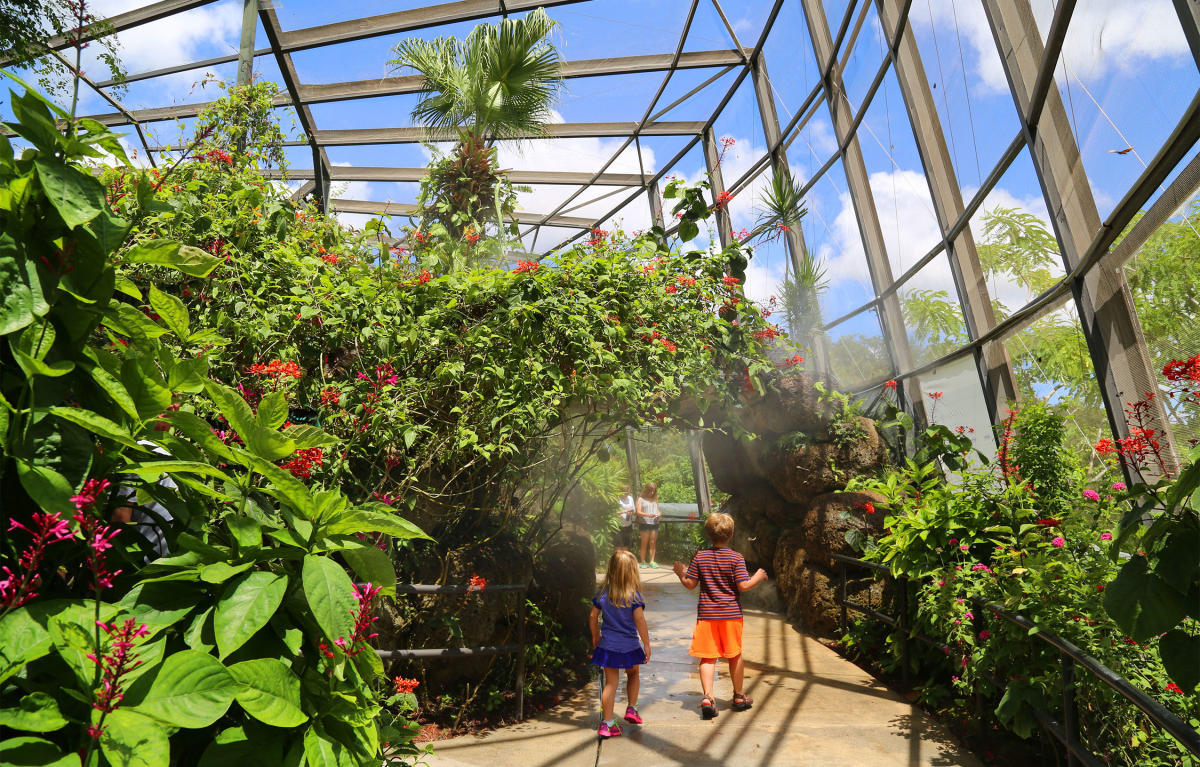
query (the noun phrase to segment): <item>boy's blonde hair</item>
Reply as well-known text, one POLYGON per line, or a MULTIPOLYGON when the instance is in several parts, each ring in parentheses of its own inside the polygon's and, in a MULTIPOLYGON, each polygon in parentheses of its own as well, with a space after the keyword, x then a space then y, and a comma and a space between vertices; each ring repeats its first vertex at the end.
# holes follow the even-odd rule
POLYGON ((707 514, 704 525, 706 535, 712 544, 721 544, 727 542, 733 538, 735 524, 733 518, 729 514, 718 512, 707 514))
POLYGON ((640 593, 641 586, 637 559, 629 550, 616 550, 609 559, 603 590, 607 592, 611 604, 617 607, 628 607, 635 601, 635 597, 640 593))

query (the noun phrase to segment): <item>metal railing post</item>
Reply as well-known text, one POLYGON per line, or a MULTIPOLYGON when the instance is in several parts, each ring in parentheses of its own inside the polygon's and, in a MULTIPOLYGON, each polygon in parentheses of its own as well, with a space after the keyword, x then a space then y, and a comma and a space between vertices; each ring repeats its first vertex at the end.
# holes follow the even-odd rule
POLYGON ((840 608, 841 628, 843 633, 848 632, 848 618, 846 602, 847 602, 847 570, 845 562, 839 562, 840 576, 840 582, 839 586, 840 590, 840 608))
POLYGON ((899 637, 902 667, 901 672, 901 683, 907 689, 910 685, 910 658, 909 635, 908 582, 907 578, 898 578, 894 580, 898 587, 898 603, 899 613, 897 619, 897 628, 899 632, 899 637))
POLYGON ((517 689, 517 720, 522 721, 524 717, 524 694, 526 666, 526 592, 522 590, 519 594, 518 619, 518 642, 520 649, 518 657, 516 681, 517 689))
POLYGON ((1080 763, 1074 752, 1079 744, 1079 727, 1075 693, 1075 661, 1065 653, 1060 653, 1061 667, 1061 679, 1064 709, 1063 716, 1063 728, 1066 741, 1067 761, 1067 767, 1074 767, 1080 763))

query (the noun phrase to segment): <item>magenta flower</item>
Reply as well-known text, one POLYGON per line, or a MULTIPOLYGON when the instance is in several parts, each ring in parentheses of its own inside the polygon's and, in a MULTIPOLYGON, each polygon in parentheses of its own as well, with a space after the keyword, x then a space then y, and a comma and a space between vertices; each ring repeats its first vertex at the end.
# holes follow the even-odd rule
POLYGON ((337 639, 333 642, 344 650, 347 655, 356 655, 369 648, 362 646, 365 642, 378 636, 377 632, 369 633, 374 622, 378 620, 378 616, 371 616, 374 601, 380 592, 380 588, 372 584, 355 585, 355 596, 358 601, 358 607, 351 611, 355 621, 353 633, 349 640, 343 637, 337 639))
POLYGON ((971 611, 967 611, 964 615, 965 618, 969 620, 973 620, 974 619, 974 615, 971 611))
POLYGON ((1123 482, 1116 482, 1112 484, 1112 489, 1116 491, 1124 491, 1127 489, 1127 485, 1123 482))
POLYGON ((969 551, 969 546, 965 544, 964 544, 959 547, 961 552, 965 552, 969 551))
POLYGON ((1053 539, 1051 542, 1052 545, 1059 548, 1063 547, 1065 544, 1065 539, 1061 536, 1053 539))
POLYGON ((112 586, 113 579, 122 571, 109 571, 106 562, 106 551, 112 547, 111 541, 121 531, 101 522, 81 509, 74 516, 80 527, 80 531, 88 548, 86 555, 87 566, 93 576, 93 585, 97 592, 112 586))
POLYGON ((988 630, 984 630, 979 633, 979 637, 981 640, 985 640, 989 639, 991 635, 988 630))
POLYGON ((73 537, 69 525, 56 513, 35 512, 31 515, 32 529, 14 519, 10 519, 9 531, 22 530, 31 536, 32 540, 22 552, 18 560, 21 571, 15 574, 7 567, 3 567, 4 578, 0 578, 0 607, 11 609, 22 606, 37 596, 37 589, 41 583, 39 571, 48 546, 73 537))
POLYGON ((1106 541, 1110 541, 1113 537, 1111 533, 1106 532, 1101 534, 1100 539, 1106 541))
POLYGON ((992 569, 988 566, 982 563, 977 563, 971 567, 971 571, 979 571, 992 572, 992 569))
POLYGON ((99 497, 111 484, 108 479, 102 480, 88 479, 85 483, 79 494, 69 498, 79 512, 89 508, 96 503, 99 497))
POLYGON ((1091 489, 1085 489, 1083 492, 1083 496, 1089 500, 1094 501, 1098 501, 1100 496, 1097 492, 1091 489))

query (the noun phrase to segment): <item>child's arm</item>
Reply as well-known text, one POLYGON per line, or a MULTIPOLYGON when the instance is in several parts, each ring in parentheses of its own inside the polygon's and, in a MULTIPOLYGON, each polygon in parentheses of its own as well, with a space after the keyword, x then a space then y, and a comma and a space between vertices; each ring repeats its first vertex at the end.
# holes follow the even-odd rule
POLYGON ((600 638, 599 619, 601 612, 599 608, 593 606, 589 616, 589 625, 592 637, 592 646, 594 650, 597 646, 600 638))
POLYGON ((686 577, 686 567, 681 561, 675 561, 673 567, 674 572, 685 587, 690 590, 695 589, 700 581, 686 577))
POLYGON ((651 515, 642 511, 643 507, 643 502, 640 496, 635 501, 635 511, 636 515, 639 519, 643 518, 647 518, 651 516, 651 515))
POLYGON ((740 592, 745 592, 753 588, 762 582, 768 580, 768 575, 764 569, 759 568, 753 576, 748 580, 737 583, 737 586, 740 592))
POLYGON ((645 653, 646 662, 649 662, 651 654, 651 648, 648 633, 648 627, 644 615, 644 608, 638 607, 634 609, 634 619, 645 653))

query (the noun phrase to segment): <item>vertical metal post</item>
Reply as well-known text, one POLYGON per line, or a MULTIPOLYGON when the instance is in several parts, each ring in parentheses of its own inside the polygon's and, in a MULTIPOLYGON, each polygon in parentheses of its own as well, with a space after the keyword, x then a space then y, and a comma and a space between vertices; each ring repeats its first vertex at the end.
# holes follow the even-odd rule
POLYGON ((259 0, 244 0, 243 16, 239 50, 236 80, 236 85, 240 87, 250 84, 252 78, 253 64, 257 27, 257 19, 259 0))
MULTIPOLYGON (((896 76, 905 105, 939 225, 943 233, 963 214, 965 207, 933 96, 911 26, 906 19, 893 60, 896 76)), ((946 252, 969 339, 974 340, 993 328, 996 321, 984 274, 970 229, 966 226, 955 238, 946 242, 946 252)), ((1017 399, 1018 392, 1008 353, 1001 341, 985 344, 976 355, 977 366, 992 424, 1002 423, 1008 403, 1017 399)), ((901 18, 902 5, 899 0, 875 0, 884 29, 895 29, 901 18)))
POLYGON ((665 228, 661 194, 658 182, 656 181, 646 187, 650 211, 652 218, 652 224, 665 228))
POLYGON ((1198 68, 1200 68, 1200 3, 1195 0, 1174 0, 1174 4, 1185 34, 1185 36, 1198 68))
POLYGON ((844 635, 848 630, 848 619, 846 603, 847 599, 847 576, 846 563, 839 561, 840 580, 839 584, 840 600, 840 612, 841 628, 844 635))
POLYGON ((689 454, 700 517, 702 518, 708 515, 712 510, 707 474, 702 448, 701 435, 700 430, 690 429, 687 435, 689 454))
MULTIPOLYGON (((702 141, 707 170, 709 175, 714 206, 722 193, 726 191, 720 166, 721 158, 712 129, 708 128, 703 132, 702 141)), ((731 221, 727 205, 723 205, 715 208, 719 237, 722 248, 727 247, 732 240, 732 232, 731 221)))
POLYGON ((1065 653, 1061 653, 1061 678, 1064 710, 1063 717, 1063 726, 1067 749, 1067 767, 1074 767, 1079 763, 1074 754, 1073 749, 1078 747, 1079 743, 1078 718, 1075 695, 1075 664, 1073 659, 1065 653))
MULTIPOLYGON (((843 84, 840 68, 835 62, 824 81, 825 99, 839 144, 846 144, 841 159, 863 246, 873 289, 878 296, 889 288, 894 281, 862 151, 857 136, 852 134, 853 112, 843 84)), ((897 295, 893 292, 880 301, 878 315, 884 340, 890 354, 893 371, 900 375, 915 367, 897 295)), ((834 53, 833 42, 822 0, 801 0, 814 52, 818 62, 830 61, 834 53)), ((926 421, 923 399, 914 378, 904 378, 902 384, 906 389, 914 418, 919 424, 926 421)))
MULTIPOLYGON (((1028 0, 982 0, 1047 206, 1066 272, 1075 269, 1102 224, 1069 119, 1057 87, 1050 81, 1040 113, 1034 100, 1043 69, 1053 67, 1057 58, 1045 60, 1045 47, 1028 0), (1029 116, 1038 113, 1036 125, 1029 116)), ((1123 271, 1095 268, 1073 282, 1075 305, 1113 433, 1119 439, 1130 435, 1123 408, 1126 402, 1156 389, 1157 372, 1152 365, 1128 284, 1123 271)), ((1168 470, 1175 468, 1178 460, 1171 429, 1159 397, 1154 399, 1147 410, 1148 426, 1160 434, 1168 470)), ((1140 472, 1125 466, 1130 481, 1156 482, 1159 472, 1156 466, 1140 472)))
POLYGON ((902 667, 901 672, 901 682, 904 688, 908 689, 910 682, 910 662, 909 625, 908 582, 907 578, 898 578, 895 582, 898 589, 898 608, 897 627, 899 634, 902 667))
POLYGON ((516 687, 517 703, 517 722, 524 720, 524 692, 526 669, 526 590, 517 591, 519 600, 518 613, 518 643, 521 648, 518 655, 516 687))
POLYGON ((632 427, 626 427, 625 443, 627 464, 630 474, 630 480, 632 487, 633 494, 635 497, 640 493, 641 487, 641 480, 637 454, 634 442, 634 431, 632 427))

